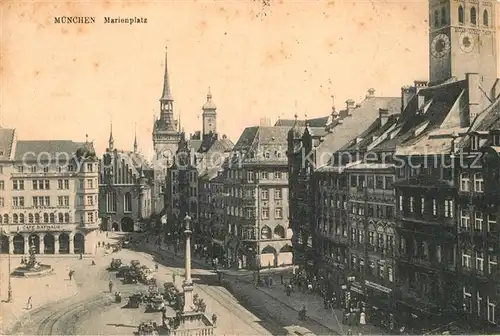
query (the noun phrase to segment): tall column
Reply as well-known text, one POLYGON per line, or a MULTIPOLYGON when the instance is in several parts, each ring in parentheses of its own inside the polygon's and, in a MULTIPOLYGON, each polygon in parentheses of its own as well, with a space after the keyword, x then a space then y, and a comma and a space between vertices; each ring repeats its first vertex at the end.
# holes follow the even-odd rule
POLYGON ((39 254, 44 254, 44 248, 45 248, 44 244, 44 240, 45 234, 43 233, 39 235, 39 254))
POLYGON ((186 237, 185 250, 185 279, 183 284, 184 296, 184 303, 183 312, 189 312, 193 310, 193 287, 191 275, 191 241, 190 241, 192 233, 190 226, 191 219, 187 214, 184 220, 186 224, 186 229, 184 233, 186 237))
POLYGON ((54 254, 59 254, 59 233, 55 233, 54 236, 54 254))

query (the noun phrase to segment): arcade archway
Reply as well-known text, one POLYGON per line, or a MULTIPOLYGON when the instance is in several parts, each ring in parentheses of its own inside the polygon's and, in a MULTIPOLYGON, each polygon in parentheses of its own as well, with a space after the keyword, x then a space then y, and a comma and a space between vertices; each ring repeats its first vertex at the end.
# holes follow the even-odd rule
POLYGON ((25 240, 23 236, 19 234, 17 234, 13 239, 14 250, 13 253, 16 254, 26 254, 24 253, 28 251, 25 251, 24 244, 25 240))
POLYGON ((55 239, 53 235, 49 233, 47 234, 45 234, 44 241, 44 254, 54 254, 55 252, 55 239))
POLYGON ((59 235, 59 253, 62 254, 68 254, 70 253, 69 248, 69 235, 65 233, 63 233, 59 235))
POLYGON ((113 231, 115 232, 120 231, 119 226, 119 224, 115 222, 112 224, 112 231, 113 231))
POLYGON ((129 217, 123 217, 121 221, 121 228, 123 232, 133 232, 134 230, 134 220, 129 217))
POLYGON ((85 253, 85 241, 84 236, 80 233, 76 233, 74 237, 74 253, 76 254, 85 253))
POLYGON ((8 254, 9 252, 9 240, 7 236, 5 235, 1 235, 0 238, 0 253, 4 254, 8 254))

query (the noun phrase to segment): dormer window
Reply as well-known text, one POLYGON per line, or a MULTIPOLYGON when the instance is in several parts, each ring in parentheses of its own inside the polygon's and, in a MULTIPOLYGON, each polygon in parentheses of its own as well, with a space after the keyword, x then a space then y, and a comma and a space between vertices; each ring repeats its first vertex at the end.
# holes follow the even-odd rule
POLYGON ((475 151, 479 149, 479 137, 475 135, 471 137, 471 150, 473 150, 475 151))

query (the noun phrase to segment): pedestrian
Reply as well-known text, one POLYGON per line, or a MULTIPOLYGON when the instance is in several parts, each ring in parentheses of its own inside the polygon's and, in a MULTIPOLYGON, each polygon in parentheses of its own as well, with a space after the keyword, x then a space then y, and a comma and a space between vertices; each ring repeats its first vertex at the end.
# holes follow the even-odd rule
POLYGON ((100 240, 98 243, 98 247, 100 248, 101 244, 100 245, 100 240))
POLYGON ((70 270, 68 274, 69 278, 69 280, 72 280, 73 272, 73 270, 70 270))
POLYGON ((28 299, 27 304, 27 308, 28 310, 32 309, 32 298, 31 295, 28 299))
POLYGON ((113 282, 110 280, 108 285, 109 289, 109 292, 112 293, 113 286, 113 282))
POLYGON ((157 273, 158 271, 159 266, 157 262, 155 265, 155 269, 157 273))
POLYGON ((175 285, 176 276, 175 273, 172 273, 172 281, 175 285))
POLYGON ((214 313, 212 316, 212 321, 214 328, 216 325, 217 319, 217 315, 214 313))
POLYGON ((352 332, 350 328, 347 333, 347 335, 352 335, 352 332))
POLYGON ((269 277, 269 286, 271 287, 273 284, 273 278, 271 274, 269 277))
POLYGON ((280 283, 283 284, 284 284, 284 279, 282 273, 280 276, 280 283))
POLYGON ((365 325, 366 323, 366 318, 365 313, 363 310, 360 315, 360 319, 359 323, 362 325, 365 325))

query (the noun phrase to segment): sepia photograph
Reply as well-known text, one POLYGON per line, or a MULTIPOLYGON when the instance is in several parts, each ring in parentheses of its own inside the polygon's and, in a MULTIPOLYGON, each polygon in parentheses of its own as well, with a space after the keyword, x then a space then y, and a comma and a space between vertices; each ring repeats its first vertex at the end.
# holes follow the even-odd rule
POLYGON ((500 195, 500 80, 498 65, 499 0, 0 0, 0 335, 162 335, 183 336, 242 335, 500 335, 500 195))

